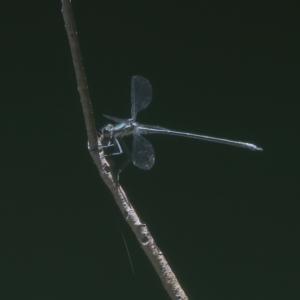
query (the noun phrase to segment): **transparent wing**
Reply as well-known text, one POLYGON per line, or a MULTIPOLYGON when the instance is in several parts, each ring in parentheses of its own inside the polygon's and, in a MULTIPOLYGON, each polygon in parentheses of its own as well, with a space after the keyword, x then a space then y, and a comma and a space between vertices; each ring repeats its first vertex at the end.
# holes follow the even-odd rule
POLYGON ((133 164, 139 168, 144 170, 148 170, 151 169, 154 164, 155 160, 155 156, 153 147, 150 142, 140 135, 139 132, 138 128, 135 128, 133 139, 132 160, 133 164))
POLYGON ((146 108, 150 103, 152 99, 152 87, 150 83, 146 78, 139 76, 133 76, 131 83, 131 118, 135 121, 137 113, 142 110, 146 108))
POLYGON ((122 119, 120 118, 107 115, 103 114, 104 117, 117 123, 123 123, 127 121, 126 119, 122 119))

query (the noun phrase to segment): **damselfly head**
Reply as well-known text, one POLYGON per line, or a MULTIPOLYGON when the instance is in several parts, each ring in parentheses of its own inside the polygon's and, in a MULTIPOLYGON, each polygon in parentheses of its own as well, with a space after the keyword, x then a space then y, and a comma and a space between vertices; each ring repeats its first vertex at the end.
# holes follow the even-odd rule
POLYGON ((106 126, 101 129, 101 132, 104 137, 111 137, 113 133, 114 129, 114 126, 111 124, 107 124, 106 126))

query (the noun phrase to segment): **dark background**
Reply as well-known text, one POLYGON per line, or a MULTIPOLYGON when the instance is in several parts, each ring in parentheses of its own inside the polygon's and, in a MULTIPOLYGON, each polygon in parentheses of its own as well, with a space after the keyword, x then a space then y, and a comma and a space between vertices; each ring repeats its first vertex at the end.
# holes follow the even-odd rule
MULTIPOLYGON (((130 165, 121 175, 121 183, 140 216, 145 221, 190 299, 300 299, 299 236, 299 59, 300 47, 299 9, 294 1, 109 1, 73 0, 73 8, 96 121, 99 128, 105 125, 103 113, 126 118, 130 117, 130 80, 133 75, 141 75, 149 79, 153 87, 153 103, 137 117, 140 122, 174 129, 253 143, 264 148, 262 153, 218 144, 167 136, 148 136, 156 151, 156 163, 151 171, 142 171, 130 165)), ((166 292, 131 231, 116 207, 112 196, 100 178, 87 149, 87 140, 70 51, 62 17, 60 1, 5 1, 0 12, 1 58, 0 68, 1 108, 1 250, 0 269, 1 276, 0 299, 168 299, 166 292), (125 236, 135 271, 133 276, 120 229, 125 236)))

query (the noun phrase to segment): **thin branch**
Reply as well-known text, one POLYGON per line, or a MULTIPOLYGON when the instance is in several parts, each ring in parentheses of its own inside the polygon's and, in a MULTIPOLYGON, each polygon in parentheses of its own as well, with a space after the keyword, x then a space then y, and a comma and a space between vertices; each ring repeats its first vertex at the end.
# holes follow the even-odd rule
POLYGON ((161 280, 171 299, 184 300, 188 299, 162 253, 156 245, 153 238, 145 224, 141 223, 139 218, 122 188, 119 183, 109 163, 106 159, 103 152, 101 142, 98 138, 89 95, 87 83, 82 61, 76 29, 75 22, 73 17, 72 8, 69 0, 62 0, 62 12, 70 45, 77 83, 86 126, 88 141, 88 147, 93 160, 97 167, 102 178, 112 193, 117 204, 129 225, 135 234, 142 248, 148 257, 155 269, 161 280))

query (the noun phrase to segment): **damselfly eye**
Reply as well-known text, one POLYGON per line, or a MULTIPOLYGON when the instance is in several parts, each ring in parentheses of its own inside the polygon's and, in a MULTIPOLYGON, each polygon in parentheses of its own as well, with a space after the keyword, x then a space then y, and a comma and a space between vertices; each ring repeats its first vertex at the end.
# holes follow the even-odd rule
POLYGON ((111 124, 110 124, 106 125, 106 126, 102 128, 102 134, 105 135, 108 133, 112 133, 114 130, 114 126, 111 124))

